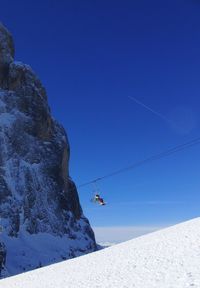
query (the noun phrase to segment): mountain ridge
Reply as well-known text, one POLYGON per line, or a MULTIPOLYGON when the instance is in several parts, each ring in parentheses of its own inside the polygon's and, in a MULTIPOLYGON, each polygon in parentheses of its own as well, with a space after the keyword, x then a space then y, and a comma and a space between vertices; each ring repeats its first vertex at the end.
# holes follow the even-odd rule
MULTIPOLYGON (((66 132, 62 126, 52 117, 48 102, 46 91, 38 77, 29 65, 14 60, 15 49, 13 39, 9 31, 0 23, 0 144, 1 148, 0 155, 0 212, 3 230, 1 237, 1 242, 8 246, 7 251, 7 260, 4 259, 6 271, 9 271, 7 275, 12 275, 41 266, 67 259, 86 253, 97 250, 95 237, 88 220, 84 215, 80 204, 76 186, 69 174, 70 147, 66 132), (46 251, 49 257, 40 257, 41 233, 55 237, 65 237, 65 242, 53 241, 58 254, 46 251), (32 263, 30 258, 32 237, 37 244, 38 257, 32 263), (16 243, 16 237, 18 250, 11 243, 16 243), (12 256, 16 261, 12 264, 12 256), (24 254, 30 255, 25 258, 24 254)), ((5 258, 5 248, 3 254, 5 258)))

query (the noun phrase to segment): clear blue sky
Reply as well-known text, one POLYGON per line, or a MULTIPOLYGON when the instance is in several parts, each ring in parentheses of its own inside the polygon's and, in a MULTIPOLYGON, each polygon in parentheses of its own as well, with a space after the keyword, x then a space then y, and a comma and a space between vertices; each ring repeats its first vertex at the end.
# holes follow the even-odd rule
MULTIPOLYGON (((63 0, 21 0, 17 1, 1 0, 0 19, 14 35, 16 46, 16 59, 31 65, 39 76, 47 90, 50 107, 55 118, 61 122, 67 131, 71 146, 70 172, 77 185, 123 167, 154 154, 187 141, 200 135, 200 0, 170 0, 166 1, 154 0, 127 1, 63 0), (174 125, 132 101, 128 96, 133 96, 174 123, 174 125)), ((200 163, 200 146, 187 150, 129 172, 103 181, 99 184, 102 195, 109 204, 103 208, 91 204, 92 188, 88 187, 79 190, 82 206, 86 215, 94 226, 166 225, 200 215, 200 183, 199 179, 200 163)))

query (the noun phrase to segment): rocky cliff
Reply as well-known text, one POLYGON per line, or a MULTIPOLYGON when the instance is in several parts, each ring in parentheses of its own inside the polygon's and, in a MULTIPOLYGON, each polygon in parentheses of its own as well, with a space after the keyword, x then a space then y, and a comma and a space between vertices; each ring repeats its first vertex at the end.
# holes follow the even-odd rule
POLYGON ((48 105, 46 92, 40 81, 29 65, 14 61, 14 43, 11 35, 4 26, 0 23, 0 152, 0 207, 1 225, 3 230, 0 236, 2 245, 7 250, 6 257, 4 272, 5 276, 12 275, 38 267, 93 251, 97 248, 93 232, 88 221, 84 216, 80 204, 76 187, 70 177, 68 168, 70 151, 67 136, 62 126, 53 119, 48 105))

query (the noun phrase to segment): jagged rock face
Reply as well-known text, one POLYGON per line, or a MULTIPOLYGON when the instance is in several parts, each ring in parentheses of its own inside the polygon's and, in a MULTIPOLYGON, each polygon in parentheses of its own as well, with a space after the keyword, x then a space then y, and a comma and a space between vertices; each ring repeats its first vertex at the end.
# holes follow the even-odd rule
POLYGON ((8 72, 8 68, 9 64, 13 61, 14 55, 14 45, 13 40, 11 35, 5 27, 0 23, 0 73, 1 77, 0 82, 1 86, 5 86, 5 85, 4 81, 6 80, 8 72))
POLYGON ((11 35, 7 29, 0 23, 0 63, 7 64, 11 63, 13 61, 14 57, 14 43, 11 35))
MULTIPOLYGON (((67 136, 62 126, 57 123, 52 117, 49 109, 45 90, 40 81, 33 71, 29 66, 13 60, 14 56, 14 46, 12 38, 10 34, 4 26, 0 23, 0 148, 0 212, 2 220, 3 234, 9 243, 10 240, 16 238, 20 239, 24 233, 31 235, 36 235, 40 233, 48 233, 55 237, 67 237, 74 240, 73 249, 68 247, 62 257, 67 258, 89 252, 94 251, 96 247, 94 235, 88 221, 83 215, 75 185, 69 176, 68 165, 70 152, 67 136)), ((54 262, 59 260, 59 256, 56 260, 54 254, 54 258, 48 262, 54 262)), ((21 271, 19 266, 16 272, 12 272, 13 275, 21 271)), ((36 268, 32 264, 30 268, 36 268)), ((7 252, 9 255, 9 250, 7 247, 7 252)), ((15 271, 14 267, 10 270, 15 271)), ((25 266, 25 270, 29 269, 25 266)))

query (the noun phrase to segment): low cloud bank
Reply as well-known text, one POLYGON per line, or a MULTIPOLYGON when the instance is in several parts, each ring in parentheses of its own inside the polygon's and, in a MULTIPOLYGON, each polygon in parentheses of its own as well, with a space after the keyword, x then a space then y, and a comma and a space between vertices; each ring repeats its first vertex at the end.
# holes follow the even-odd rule
POLYGON ((148 227, 142 226, 116 226, 111 227, 93 227, 93 229, 95 233, 97 243, 101 244, 107 243, 105 244, 109 243, 113 244, 114 243, 118 243, 130 240, 131 239, 138 237, 142 235, 156 231, 166 227, 167 226, 146 226, 148 227))

